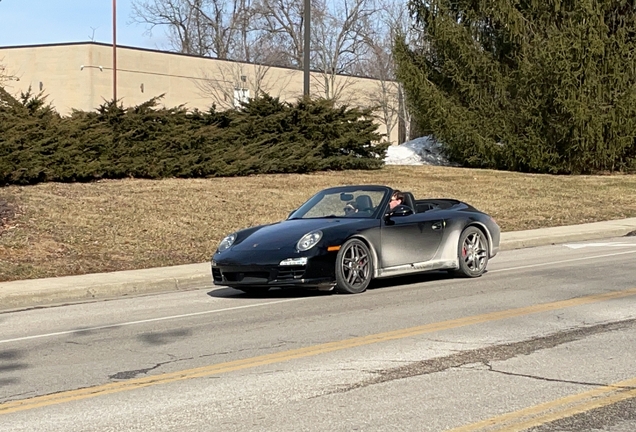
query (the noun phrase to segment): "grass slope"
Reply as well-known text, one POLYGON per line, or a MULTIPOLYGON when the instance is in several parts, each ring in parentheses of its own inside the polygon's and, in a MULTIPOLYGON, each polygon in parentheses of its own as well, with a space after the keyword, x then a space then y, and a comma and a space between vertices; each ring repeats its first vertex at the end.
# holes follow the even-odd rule
POLYGON ((636 216, 636 175, 590 176, 561 176, 533 175, 496 171, 426 166, 388 166, 378 171, 323 172, 303 175, 263 175, 247 177, 204 179, 172 179, 153 181, 132 179, 81 184, 49 183, 26 187, 7 187, 0 189, 0 203, 5 202, 0 232, 0 281, 16 280, 175 265, 208 261, 223 236, 238 228, 280 220, 314 193, 326 187, 347 184, 386 184, 399 189, 412 191, 416 197, 451 197, 461 199, 492 215, 505 231, 574 224, 636 216))

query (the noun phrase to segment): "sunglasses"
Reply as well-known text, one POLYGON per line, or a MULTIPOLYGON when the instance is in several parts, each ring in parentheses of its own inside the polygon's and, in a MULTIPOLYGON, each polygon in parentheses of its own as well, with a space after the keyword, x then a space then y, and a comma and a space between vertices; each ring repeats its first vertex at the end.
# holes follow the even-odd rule
POLYGON ((354 208, 350 207, 345 207, 344 209, 345 213, 354 212, 355 210, 354 208))

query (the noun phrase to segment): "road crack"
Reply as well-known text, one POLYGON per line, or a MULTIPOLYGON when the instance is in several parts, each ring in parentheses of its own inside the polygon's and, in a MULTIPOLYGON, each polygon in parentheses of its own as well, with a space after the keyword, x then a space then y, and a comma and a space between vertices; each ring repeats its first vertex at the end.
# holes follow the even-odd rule
MULTIPOLYGON (((119 372, 108 377, 112 380, 125 380, 132 379, 140 375, 146 374, 149 372, 167 364, 174 363, 185 360, 189 360, 190 359, 173 358, 173 359, 163 362, 158 363, 151 367, 134 370, 126 371, 119 372)), ((175 357, 172 355, 168 354, 169 357, 175 357)))
POLYGON ((30 391, 29 392, 25 392, 16 394, 7 395, 4 399, 0 400, 0 404, 11 402, 18 399, 18 398, 22 398, 25 396, 34 394, 36 392, 30 391))
MULTIPOLYGON (((620 330, 636 324, 636 319, 628 320, 563 331, 546 336, 537 337, 518 342, 497 345, 476 349, 464 351, 458 353, 411 363, 404 366, 388 369, 377 370, 377 376, 363 381, 342 386, 332 391, 325 392, 313 398, 334 394, 343 393, 396 380, 442 372, 450 369, 459 368, 470 364, 481 363, 487 366, 492 362, 503 361, 519 356, 528 355, 541 350, 554 348, 563 344, 576 341, 597 334, 620 330)), ((606 384, 589 384, 595 386, 606 384)), ((589 383, 580 383, 586 386, 589 383)))
POLYGON ((511 372, 494 369, 491 364, 485 363, 484 364, 490 372, 497 373, 509 376, 520 377, 549 382, 556 382, 561 383, 595 387, 610 387, 614 388, 618 390, 632 390, 636 389, 636 387, 632 386, 618 386, 605 383, 579 381, 562 379, 545 377, 535 375, 518 373, 511 372))

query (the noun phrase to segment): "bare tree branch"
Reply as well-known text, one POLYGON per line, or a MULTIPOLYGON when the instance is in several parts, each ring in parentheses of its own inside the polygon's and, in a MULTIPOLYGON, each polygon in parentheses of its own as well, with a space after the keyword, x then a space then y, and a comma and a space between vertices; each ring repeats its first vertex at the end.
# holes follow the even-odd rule
MULTIPOLYGON (((392 54, 393 40, 397 32, 404 32, 410 18, 403 0, 312 0, 311 69, 313 94, 347 104, 355 97, 377 108, 379 117, 390 133, 397 123, 396 116, 402 119, 406 111, 395 104, 399 97, 399 88, 394 81, 394 68, 392 54), (379 79, 377 86, 366 95, 350 90, 354 82, 352 75, 361 75, 379 79)), ((149 31, 158 26, 167 27, 173 46, 182 52, 252 63, 301 69, 304 61, 304 2, 300 0, 132 0, 136 21, 149 25, 149 31)), ((235 90, 240 76, 250 76, 250 91, 258 95, 267 74, 259 78, 259 72, 244 73, 245 66, 235 65, 222 71, 209 71, 200 90, 214 99, 219 106, 229 106, 233 104, 235 90)))
POLYGON ((211 98, 216 106, 223 109, 237 108, 235 101, 238 93, 247 95, 251 98, 261 96, 266 93, 279 98, 287 87, 292 78, 291 71, 287 74, 270 74, 271 67, 267 65, 219 62, 212 67, 201 72, 203 79, 194 81, 200 93, 205 97, 211 98), (276 93, 272 91, 278 89, 276 93))
POLYGON ((355 67, 368 53, 368 40, 372 38, 371 23, 378 11, 373 0, 345 0, 341 3, 336 3, 333 8, 329 9, 326 0, 320 0, 320 6, 314 20, 313 45, 315 52, 315 66, 321 73, 323 77, 321 88, 326 98, 331 99, 336 99, 342 95, 344 89, 340 83, 347 82, 336 78, 340 74, 355 74, 355 67))
POLYGON ((9 81, 18 81, 20 80, 18 76, 10 72, 7 68, 4 62, 4 58, 0 60, 0 87, 5 87, 9 81))
POLYGON ((370 48, 366 56, 355 64, 355 73, 377 79, 374 90, 368 94, 368 103, 377 110, 378 119, 386 128, 388 136, 398 126, 398 143, 411 138, 411 118, 403 88, 396 80, 393 53, 395 38, 399 35, 405 36, 408 42, 418 37, 413 29, 410 15, 405 4, 397 0, 383 0, 377 20, 372 21, 373 27, 365 38, 365 44, 370 48))
POLYGON ((146 24, 148 28, 147 33, 151 34, 156 27, 165 27, 173 49, 179 52, 204 56, 211 56, 223 59, 231 59, 249 61, 249 54, 246 48, 249 37, 249 24, 252 11, 250 0, 132 0, 132 16, 134 22, 146 24))
POLYGON ((303 32, 304 2, 297 0, 256 0, 254 4, 255 18, 254 27, 270 50, 269 56, 280 60, 279 66, 290 66, 301 68, 303 63, 303 32))

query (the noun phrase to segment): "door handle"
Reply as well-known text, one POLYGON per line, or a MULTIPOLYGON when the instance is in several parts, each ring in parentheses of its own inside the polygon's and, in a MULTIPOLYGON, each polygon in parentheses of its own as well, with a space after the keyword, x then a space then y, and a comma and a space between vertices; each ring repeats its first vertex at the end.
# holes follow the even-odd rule
POLYGON ((434 230, 439 230, 443 228, 443 222, 436 222, 432 224, 431 228, 434 230))

